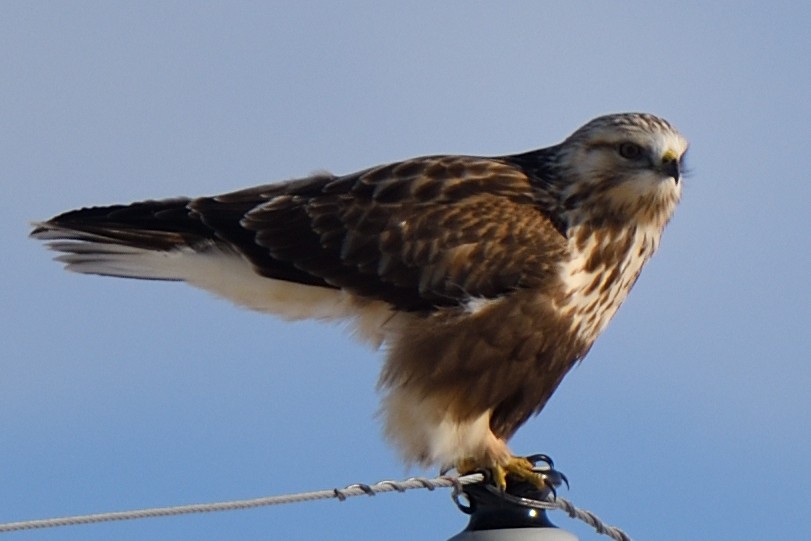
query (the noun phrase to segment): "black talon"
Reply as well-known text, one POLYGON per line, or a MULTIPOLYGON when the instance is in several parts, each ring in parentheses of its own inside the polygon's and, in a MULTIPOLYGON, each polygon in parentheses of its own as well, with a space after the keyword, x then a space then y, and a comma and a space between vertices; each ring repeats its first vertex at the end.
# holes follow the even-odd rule
POLYGON ((568 489, 569 487, 568 480, 564 474, 556 470, 552 469, 538 470, 537 473, 540 475, 553 486, 556 487, 560 486, 565 483, 568 489))
POLYGON ((551 457, 545 454, 534 454, 525 458, 533 464, 533 470, 543 477, 545 482, 548 484, 553 496, 556 496, 555 488, 565 484, 568 491, 570 487, 567 477, 561 472, 554 468, 554 462, 551 457), (548 468, 534 468, 540 462, 547 464, 548 468))
POLYGON ((552 500, 556 500, 557 498, 557 494, 555 486, 551 484, 548 484, 548 489, 552 497, 552 500))
POLYGON ((544 462, 548 465, 550 469, 554 469, 554 463, 552 459, 548 455, 544 454, 533 454, 525 458, 535 466, 539 462, 544 462))

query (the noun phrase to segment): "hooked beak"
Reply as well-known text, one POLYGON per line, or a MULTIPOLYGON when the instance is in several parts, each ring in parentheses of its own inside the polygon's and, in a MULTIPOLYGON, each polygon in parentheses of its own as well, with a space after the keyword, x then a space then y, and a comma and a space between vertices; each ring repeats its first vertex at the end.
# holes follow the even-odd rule
POLYGON ((666 175, 673 178, 676 183, 678 183, 680 179, 680 164, 678 158, 675 153, 671 151, 667 151, 662 158, 662 163, 659 170, 666 175))

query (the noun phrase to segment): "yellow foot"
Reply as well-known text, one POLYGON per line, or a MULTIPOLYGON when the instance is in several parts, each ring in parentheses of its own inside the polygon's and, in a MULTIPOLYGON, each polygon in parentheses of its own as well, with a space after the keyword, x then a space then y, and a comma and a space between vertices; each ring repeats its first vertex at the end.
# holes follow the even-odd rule
MULTIPOLYGON (((493 483, 502 491, 506 491, 508 480, 512 483, 527 483, 539 490, 550 490, 554 494, 555 486, 561 483, 556 477, 551 477, 545 474, 543 469, 536 468, 534 462, 527 458, 512 456, 503 464, 483 464, 472 458, 463 459, 457 464, 456 468, 460 475, 483 471, 488 472, 493 483)), ((557 477, 562 475, 552 469, 551 465, 546 471, 553 472, 557 477)))

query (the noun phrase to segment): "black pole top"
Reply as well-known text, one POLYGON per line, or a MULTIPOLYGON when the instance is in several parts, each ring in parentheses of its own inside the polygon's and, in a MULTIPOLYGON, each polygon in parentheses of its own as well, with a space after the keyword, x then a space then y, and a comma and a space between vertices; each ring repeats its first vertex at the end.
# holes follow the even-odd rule
POLYGON ((462 511, 470 516, 470 521, 465 531, 523 528, 557 528, 548 518, 546 512, 550 498, 555 496, 555 488, 567 480, 565 476, 553 469, 553 461, 544 455, 528 457, 533 463, 542 462, 549 466, 535 470, 547 483, 547 487, 539 488, 528 482, 509 479, 506 490, 501 490, 486 480, 482 483, 466 485, 461 490, 469 503, 464 505, 455 497, 457 505, 462 511))

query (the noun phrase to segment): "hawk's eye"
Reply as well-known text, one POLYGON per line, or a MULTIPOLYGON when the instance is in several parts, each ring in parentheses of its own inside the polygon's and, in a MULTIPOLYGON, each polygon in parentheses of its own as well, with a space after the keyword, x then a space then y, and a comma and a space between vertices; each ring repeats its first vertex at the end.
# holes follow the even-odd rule
POLYGON ((624 158, 630 160, 636 160, 640 159, 643 155, 643 151, 642 147, 634 143, 626 142, 620 144, 618 148, 619 155, 624 158))

